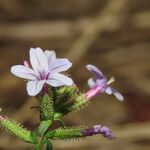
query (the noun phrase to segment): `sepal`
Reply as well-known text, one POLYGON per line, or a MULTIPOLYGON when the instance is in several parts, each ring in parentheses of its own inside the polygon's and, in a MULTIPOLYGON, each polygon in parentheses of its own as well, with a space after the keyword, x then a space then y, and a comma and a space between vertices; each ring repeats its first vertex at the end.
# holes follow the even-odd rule
POLYGON ((52 120, 53 118, 54 113, 53 100, 53 91, 51 91, 48 95, 47 93, 40 97, 42 98, 39 99, 40 103, 40 114, 41 120, 52 120))
POLYGON ((68 105, 71 105, 75 96, 76 96, 78 92, 78 88, 77 87, 73 85, 74 86, 65 86, 58 88, 56 88, 54 89, 55 93, 54 91, 55 95, 54 106, 55 112, 65 112, 68 105))
POLYGON ((23 126, 16 122, 7 118, 4 118, 0 120, 0 125, 13 135, 14 135, 20 139, 27 142, 32 143, 36 143, 37 141, 35 136, 28 130, 23 127, 23 126))
POLYGON ((86 94, 80 93, 76 98, 74 103, 68 108, 69 112, 74 111, 78 111, 86 107, 87 107, 87 105, 91 102, 89 101, 88 101, 85 95, 86 94))
POLYGON ((50 131, 46 133, 46 137, 49 139, 60 140, 67 140, 76 139, 84 137, 83 134, 84 129, 81 127, 62 127, 64 128, 59 128, 52 131, 50 131))
POLYGON ((86 106, 90 102, 87 99, 85 94, 81 93, 77 87, 78 86, 72 85, 74 86, 67 86, 59 88, 56 88, 55 91, 55 96, 54 107, 55 113, 54 118, 58 117, 58 116, 60 117, 67 114, 68 113, 74 111, 78 111, 86 106))

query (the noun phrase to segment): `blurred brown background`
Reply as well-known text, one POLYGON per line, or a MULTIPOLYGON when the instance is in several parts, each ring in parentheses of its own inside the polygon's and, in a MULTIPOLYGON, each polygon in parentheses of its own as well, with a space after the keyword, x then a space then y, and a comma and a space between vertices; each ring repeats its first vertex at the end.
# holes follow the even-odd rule
MULTIPOLYGON (((43 49, 55 49, 58 57, 67 57, 73 63, 73 67, 69 72, 82 90, 84 91, 88 90, 87 81, 91 74, 85 69, 85 65, 89 63, 93 64, 100 68, 106 74, 107 78, 115 75, 116 81, 112 86, 122 92, 126 100, 122 103, 117 101, 113 96, 105 95, 97 96, 87 108, 77 113, 71 113, 63 119, 67 125, 86 125, 90 127, 96 124, 106 125, 111 128, 118 138, 113 141, 109 141, 100 136, 89 137, 88 139, 77 141, 54 141, 54 150, 88 150, 92 149, 97 150, 150 150, 150 58, 150 0, 43 0, 0 0, 0 105, 3 109, 2 114, 12 117, 16 120, 21 122, 28 128, 33 129, 37 126, 39 121, 38 116, 38 112, 30 107, 36 105, 36 100, 28 96, 25 89, 25 85, 24 81, 10 74, 10 67, 15 64, 20 64, 23 60, 28 58, 28 51, 30 47, 35 47, 39 46, 43 49)), ((5 132, 1 130, 0 137, 0 150, 28 150, 32 149, 31 145, 25 143, 17 140, 5 132)))

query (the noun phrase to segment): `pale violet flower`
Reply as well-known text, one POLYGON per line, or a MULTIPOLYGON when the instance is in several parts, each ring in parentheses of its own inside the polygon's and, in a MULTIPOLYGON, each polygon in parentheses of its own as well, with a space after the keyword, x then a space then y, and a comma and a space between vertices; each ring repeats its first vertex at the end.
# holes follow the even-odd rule
POLYGON ((98 93, 104 92, 108 94, 114 94, 114 95, 119 101, 123 101, 123 97, 121 93, 109 86, 109 84, 113 82, 114 80, 113 76, 108 82, 106 78, 98 68, 93 65, 90 65, 90 64, 85 67, 92 73, 93 77, 88 80, 88 85, 90 86, 91 90, 89 90, 86 94, 89 99, 94 96, 98 93))
POLYGON ((30 96, 34 96, 38 94, 47 84, 53 87, 65 86, 69 86, 73 84, 73 82, 71 78, 60 73, 60 72, 65 71, 71 67, 72 65, 68 59, 64 58, 56 58, 56 55, 54 51, 45 50, 44 53, 42 49, 38 47, 39 48, 31 48, 29 54, 30 52, 30 63, 32 68, 30 68, 30 66, 28 62, 26 61, 24 61, 24 65, 16 65, 11 67, 11 73, 21 78, 27 79, 28 80, 27 87, 27 91, 30 96))

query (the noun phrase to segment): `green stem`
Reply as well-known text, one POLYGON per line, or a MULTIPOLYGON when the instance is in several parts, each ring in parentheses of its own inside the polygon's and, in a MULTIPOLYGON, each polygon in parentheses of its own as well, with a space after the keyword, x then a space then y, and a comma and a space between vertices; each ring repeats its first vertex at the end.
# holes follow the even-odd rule
POLYGON ((40 143, 40 148, 44 148, 43 147, 47 140, 47 138, 43 136, 40 143))
POLYGON ((41 140, 36 146, 35 144, 34 150, 42 150, 45 143, 46 143, 47 139, 44 137, 43 136, 41 140))
POLYGON ((51 141, 47 140, 46 143, 46 150, 52 150, 53 148, 51 141))

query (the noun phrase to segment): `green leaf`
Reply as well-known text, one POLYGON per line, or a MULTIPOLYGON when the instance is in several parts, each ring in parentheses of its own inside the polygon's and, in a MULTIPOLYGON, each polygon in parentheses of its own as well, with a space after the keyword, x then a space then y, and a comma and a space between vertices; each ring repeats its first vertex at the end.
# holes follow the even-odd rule
POLYGON ((43 135, 45 132, 49 127, 52 123, 52 120, 44 120, 46 121, 41 121, 40 125, 38 129, 38 135, 43 135))
POLYGON ((60 119, 63 115, 64 114, 60 113, 56 112, 55 114, 54 112, 54 120, 56 120, 60 119))

